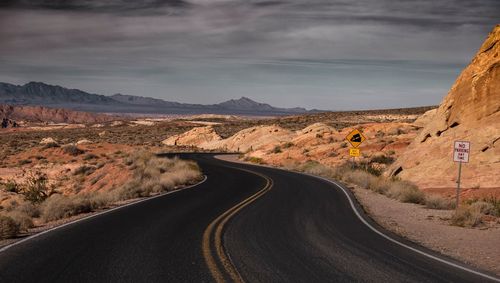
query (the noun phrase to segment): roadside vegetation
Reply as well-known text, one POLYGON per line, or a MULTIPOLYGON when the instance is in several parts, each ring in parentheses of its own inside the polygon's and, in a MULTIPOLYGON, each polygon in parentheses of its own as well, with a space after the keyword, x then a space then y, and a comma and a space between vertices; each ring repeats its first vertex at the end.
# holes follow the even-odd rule
MULTIPOLYGON (((25 233, 37 223, 41 224, 62 219, 73 216, 115 206, 124 201, 142 197, 146 197, 164 192, 171 191, 197 182, 202 179, 202 174, 198 166, 195 162, 172 158, 159 157, 149 151, 141 151, 130 155, 120 153, 124 163, 123 168, 129 171, 132 177, 124 184, 109 190, 85 191, 69 194, 60 192, 54 183, 49 185, 49 180, 46 174, 35 170, 26 172, 22 183, 10 180, 0 182, 0 189, 12 196, 9 202, 0 207, 0 239, 14 238, 21 233, 25 233)), ((81 178, 98 169, 100 164, 94 165, 84 165, 75 169, 72 175, 81 178)), ((75 154, 79 155, 84 152, 76 147, 72 147, 66 152, 71 155, 75 154)), ((96 179, 103 178, 102 173, 92 178, 96 179)), ((86 160, 92 160, 98 157, 93 155, 92 158, 85 157, 86 160)))
MULTIPOLYGON (((455 204, 454 199, 450 199, 439 195, 427 194, 423 192, 413 183, 395 178, 387 178, 382 176, 381 171, 374 169, 370 166, 371 162, 383 163, 392 161, 383 157, 373 158, 370 162, 353 163, 349 162, 335 168, 332 168, 315 161, 307 161, 305 164, 289 166, 285 169, 293 170, 342 181, 348 184, 353 184, 360 188, 370 190, 401 202, 418 204, 430 209, 450 210, 455 208, 455 204)), ((463 227, 476 227, 484 224, 484 220, 493 217, 500 217, 500 200, 494 197, 468 200, 461 203, 459 209, 454 211, 450 220, 450 224, 463 227)))

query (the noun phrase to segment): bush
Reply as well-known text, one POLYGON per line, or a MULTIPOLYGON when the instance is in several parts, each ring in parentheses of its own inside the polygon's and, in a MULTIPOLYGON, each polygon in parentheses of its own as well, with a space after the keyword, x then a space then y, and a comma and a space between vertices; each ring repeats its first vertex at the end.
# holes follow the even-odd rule
POLYGON ((95 208, 99 207, 99 204, 92 201, 91 197, 88 195, 64 196, 59 194, 55 194, 51 196, 42 204, 41 209, 42 213, 41 214, 42 219, 47 222, 56 220, 84 213, 90 212, 95 208))
POLYGON ((261 164, 265 164, 265 163, 262 158, 254 157, 248 157, 244 159, 246 160, 245 161, 251 162, 252 163, 261 164))
POLYGON ((397 199, 403 202, 408 203, 425 204, 425 196, 423 192, 419 190, 417 186, 409 182, 403 181, 396 181, 391 183, 391 185, 387 193, 391 197, 397 199))
POLYGON ((177 158, 160 158, 148 152, 140 152, 130 157, 131 164, 133 168, 134 172, 133 176, 134 180, 127 184, 117 189, 112 192, 112 198, 116 200, 122 200, 148 196, 152 193, 157 193, 174 189, 180 185, 190 184, 195 182, 201 178, 201 171, 196 163, 189 161, 181 160, 177 158))
POLYGON ((83 165, 75 169, 75 172, 74 170, 73 175, 89 175, 95 172, 96 168, 92 166, 83 165))
POLYGON ((283 146, 283 148, 288 149, 286 148, 290 148, 294 146, 294 143, 290 142, 286 142, 283 146))
POLYGON ((19 227, 19 231, 26 231, 34 226, 32 219, 32 217, 24 212, 17 210, 6 214, 6 216, 10 217, 19 227))
POLYGON ((20 187, 16 182, 12 180, 9 180, 5 183, 0 183, 0 184, 6 192, 10 192, 19 193, 20 191, 20 187))
POLYGON ((277 145, 277 146, 274 147, 272 151, 272 153, 277 154, 282 152, 282 151, 281 147, 277 145))
POLYGON ((85 151, 81 149, 80 149, 75 145, 67 145, 63 147, 63 152, 72 156, 77 156, 83 154, 85 151))
POLYGON ((425 198, 425 205, 427 208, 434 209, 450 209, 454 208, 455 204, 454 202, 439 195, 427 195, 425 198))
POLYGON ((451 220, 452 225, 463 227, 475 227, 482 223, 481 218, 482 215, 479 208, 478 207, 466 206, 462 206, 457 209, 453 214, 451 220))
POLYGON ((97 159, 99 157, 91 153, 89 153, 85 155, 82 159, 86 161, 93 159, 97 159))
POLYGON ((390 164, 391 164, 396 160, 392 157, 383 155, 379 155, 371 158, 370 163, 390 164))
POLYGON ((26 200, 32 203, 40 203, 48 197, 50 193, 49 189, 47 185, 48 180, 47 175, 37 171, 36 172, 32 172, 26 177, 26 181, 22 188, 21 192, 26 200))
POLYGON ((14 221, 11 217, 0 215, 0 239, 6 239, 15 237, 19 232, 20 230, 19 224, 14 221))
POLYGON ((43 148, 45 149, 52 148, 56 148, 61 147, 55 142, 52 142, 45 144, 43 148))

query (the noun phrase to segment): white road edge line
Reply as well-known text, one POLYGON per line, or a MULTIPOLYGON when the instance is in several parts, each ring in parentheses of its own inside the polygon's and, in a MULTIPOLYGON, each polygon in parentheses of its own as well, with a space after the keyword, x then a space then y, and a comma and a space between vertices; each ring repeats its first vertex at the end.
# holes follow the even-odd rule
POLYGON ((149 197, 139 200, 120 206, 100 212, 66 223, 35 234, 6 246, 0 248, 0 253, 1 253, 11 248, 27 241, 31 240, 40 236, 59 229, 70 225, 99 216, 103 215, 110 212, 130 206, 138 204, 147 201, 157 198, 172 194, 188 189, 198 186, 205 182, 209 178, 204 174, 204 179, 196 184, 175 190, 160 194, 155 196, 149 197))
POLYGON ((454 267, 483 277, 500 283, 500 278, 494 277, 489 275, 454 263, 438 257, 418 249, 410 246, 395 239, 391 237, 380 231, 364 219, 358 210, 349 194, 343 186, 335 181, 319 176, 298 172, 298 173, 317 178, 326 181, 335 185, 340 188, 347 197, 352 208, 355 213, 360 220, 373 231, 381 236, 394 243, 401 246, 427 257, 440 262, 454 267))

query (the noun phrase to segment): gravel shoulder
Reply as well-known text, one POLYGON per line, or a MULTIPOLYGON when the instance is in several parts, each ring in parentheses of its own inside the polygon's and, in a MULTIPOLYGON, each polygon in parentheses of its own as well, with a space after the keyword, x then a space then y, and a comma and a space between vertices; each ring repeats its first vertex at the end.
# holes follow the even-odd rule
POLYGON ((446 255, 453 257, 479 268, 489 270, 500 276, 500 226, 486 228, 466 228, 449 225, 449 219, 453 211, 428 209, 416 204, 402 203, 371 191, 355 188, 352 191, 367 213, 378 223, 385 228, 422 245, 446 255))

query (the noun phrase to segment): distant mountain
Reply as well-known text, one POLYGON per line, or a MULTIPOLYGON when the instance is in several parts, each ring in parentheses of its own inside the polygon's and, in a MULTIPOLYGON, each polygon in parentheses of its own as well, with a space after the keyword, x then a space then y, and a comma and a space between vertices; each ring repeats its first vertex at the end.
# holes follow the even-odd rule
POLYGON ((216 106, 224 109, 228 109, 246 111, 277 112, 304 113, 308 111, 304 108, 277 108, 267 104, 256 102, 246 97, 241 98, 236 100, 232 99, 228 101, 216 104, 216 106))
POLYGON ((303 108, 280 108, 274 107, 268 104, 256 102, 246 97, 231 100, 217 104, 208 105, 180 103, 167 101, 155 98, 118 94, 110 96, 89 93, 76 89, 68 89, 60 86, 50 85, 39 82, 31 82, 21 86, 5 83, 0 83, 0 103, 16 105, 36 105, 61 108, 67 108, 75 110, 96 112, 117 113, 168 114, 231 114, 254 115, 283 115, 304 113, 309 112, 303 108))
POLYGON ((43 105, 51 104, 70 103, 93 104, 112 104, 117 102, 109 97, 102 95, 92 94, 76 89, 69 89, 58 86, 49 85, 44 83, 36 82, 31 82, 21 86, 0 82, 0 102, 12 104, 45 104, 43 105))

